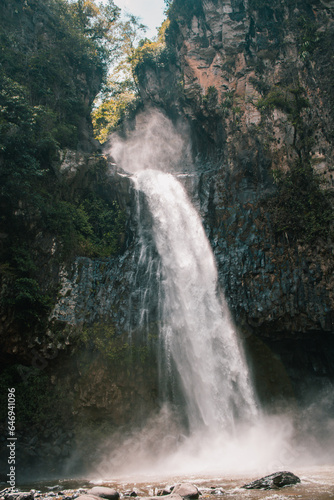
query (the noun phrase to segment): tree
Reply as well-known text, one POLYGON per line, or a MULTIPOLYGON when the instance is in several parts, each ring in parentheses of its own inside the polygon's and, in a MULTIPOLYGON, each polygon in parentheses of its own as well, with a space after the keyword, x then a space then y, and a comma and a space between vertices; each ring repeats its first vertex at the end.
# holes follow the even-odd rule
POLYGON ((117 30, 117 34, 119 42, 119 52, 116 60, 112 67, 106 82, 96 101, 97 105, 92 114, 92 119, 96 138, 102 143, 106 141, 108 137, 117 127, 130 108, 135 102, 138 97, 138 93, 132 71, 133 67, 133 58, 136 52, 138 44, 141 45, 141 34, 145 32, 146 28, 140 21, 138 17, 132 15, 128 15, 125 20, 118 23, 117 30))
POLYGON ((59 149, 69 148, 76 149, 81 138, 83 124, 90 120, 90 114, 93 101, 107 75, 108 63, 117 59, 120 53, 121 42, 118 29, 120 11, 111 0, 104 6, 99 6, 92 0, 0 0, 0 36, 1 42, 0 63, 0 232, 4 239, 0 240, 0 280, 2 304, 13 311, 16 319, 26 320, 31 325, 42 317, 50 303, 48 291, 44 287, 39 262, 43 256, 43 249, 38 247, 37 234, 50 235, 58 241, 63 249, 77 248, 83 242, 92 253, 117 251, 117 239, 122 220, 118 209, 97 202, 94 206, 96 211, 107 215, 108 224, 116 226, 107 239, 95 233, 86 211, 81 206, 81 200, 67 199, 63 187, 54 170, 54 162, 58 160, 59 149))
POLYGON ((120 40, 118 34, 118 25, 121 9, 115 5, 113 0, 110 0, 105 4, 96 5, 95 0, 76 0, 69 5, 76 25, 89 40, 93 41, 98 48, 101 57, 110 64, 118 58, 120 47, 120 40))

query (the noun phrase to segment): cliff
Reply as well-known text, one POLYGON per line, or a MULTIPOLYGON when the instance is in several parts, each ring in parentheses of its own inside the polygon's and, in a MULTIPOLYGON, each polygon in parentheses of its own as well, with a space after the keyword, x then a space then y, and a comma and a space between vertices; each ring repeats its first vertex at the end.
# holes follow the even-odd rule
POLYGON ((190 126, 199 175, 199 197, 206 225, 218 262, 222 284, 237 323, 253 327, 262 335, 274 336, 279 333, 312 331, 321 333, 333 331, 332 194, 333 190, 333 73, 329 61, 334 60, 331 44, 333 33, 333 4, 326 2, 271 2, 251 1, 236 1, 174 2, 170 8, 164 62, 144 61, 135 68, 144 102, 164 108, 171 117, 182 116, 190 126), (165 81, 171 90, 166 92, 165 81))
MULTIPOLYGON (((142 98, 147 105, 162 108, 174 120, 184 120, 189 126, 199 182, 190 193, 198 202, 217 261, 221 285, 236 323, 248 346, 260 392, 268 402, 272 398, 278 383, 268 383, 268 378, 282 380, 278 365, 266 376, 272 354, 281 362, 299 398, 304 398, 311 380, 332 377, 334 368, 329 354, 333 348, 333 105, 333 2, 313 1, 268 2, 264 0, 215 0, 187 2, 175 0, 170 7, 165 48, 152 57, 143 57, 135 69, 142 98)), ((286 385, 282 393, 290 393, 286 385)))
MULTIPOLYGON (((91 422, 102 406, 100 420, 105 417, 114 401, 119 400, 122 393, 112 379, 109 389, 110 365, 122 365, 119 385, 129 387, 123 409, 116 408, 112 421, 119 423, 129 405, 131 384, 125 368, 130 354, 125 341, 113 340, 115 333, 113 324, 109 324, 105 331, 88 331, 74 324, 70 313, 73 301, 58 322, 52 315, 53 310, 61 309, 63 277, 75 262, 84 262, 90 270, 96 259, 100 259, 101 274, 106 256, 116 260, 110 266, 114 272, 116 264, 131 239, 131 232, 125 229, 129 209, 128 182, 109 171, 107 160, 101 153, 101 146, 93 137, 90 113, 93 101, 101 86, 107 67, 108 34, 118 14, 109 9, 107 18, 99 9, 82 11, 82 2, 67 3, 60 0, 1 1, 0 14, 1 59, 0 64, 0 208, 0 285, 1 433, 7 435, 7 393, 9 386, 16 389, 16 434, 21 443, 17 461, 18 481, 22 481, 23 473, 28 477, 33 467, 35 475, 42 462, 44 472, 50 474, 54 467, 64 470, 64 460, 73 454, 77 441, 82 442, 73 431, 73 420, 79 409, 83 420, 91 422), (105 350, 101 343, 106 335, 111 348, 105 350), (93 390, 103 382, 104 395, 93 390), (98 347, 108 354, 99 358, 98 347), (93 389, 88 387, 93 379, 93 389)), ((4 472, 7 467, 7 451, 2 440, 1 459, 4 472)), ((91 313, 87 302, 82 314, 85 318, 91 313)), ((86 324, 91 325, 99 311, 86 324)))

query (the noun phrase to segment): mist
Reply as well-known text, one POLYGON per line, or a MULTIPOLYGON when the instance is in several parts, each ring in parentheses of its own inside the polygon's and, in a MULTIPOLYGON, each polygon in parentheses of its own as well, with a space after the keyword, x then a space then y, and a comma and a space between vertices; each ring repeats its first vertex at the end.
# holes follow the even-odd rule
POLYGON ((156 110, 151 110, 139 114, 136 118, 135 128, 127 132, 127 136, 125 139, 116 133, 110 137, 111 146, 106 148, 106 153, 112 156, 118 166, 129 173, 135 173, 145 169, 156 169, 165 172, 173 172, 179 170, 181 164, 183 168, 190 165, 190 145, 188 130, 186 125, 179 123, 175 126, 165 115, 156 110))
POLYGON ((253 472, 263 474, 287 467, 295 457, 288 444, 292 440, 293 430, 291 423, 286 416, 261 417, 256 425, 249 427, 238 426, 232 435, 222 429, 220 433, 212 432, 208 429, 202 429, 190 434, 179 424, 177 415, 165 404, 157 415, 151 416, 143 427, 126 436, 116 435, 105 441, 101 450, 103 458, 95 474, 92 470, 91 480, 130 477, 150 476, 155 477, 172 477, 178 475, 208 475, 222 473, 236 473, 253 472))
POLYGON ((237 425, 233 433, 228 433, 222 429, 219 433, 205 429, 189 434, 179 421, 177 416, 166 403, 156 415, 149 417, 145 425, 125 434, 118 433, 106 439, 100 449, 101 461, 90 473, 90 480, 95 481, 128 478, 135 480, 146 478, 168 479, 183 476, 205 477, 221 475, 237 475, 250 474, 260 477, 281 470, 292 470, 313 466, 334 464, 334 419, 327 414, 321 412, 326 403, 319 400, 314 402, 318 407, 316 419, 308 414, 313 408, 306 408, 293 415, 288 410, 285 414, 265 415, 263 411, 257 421, 251 425, 237 425))

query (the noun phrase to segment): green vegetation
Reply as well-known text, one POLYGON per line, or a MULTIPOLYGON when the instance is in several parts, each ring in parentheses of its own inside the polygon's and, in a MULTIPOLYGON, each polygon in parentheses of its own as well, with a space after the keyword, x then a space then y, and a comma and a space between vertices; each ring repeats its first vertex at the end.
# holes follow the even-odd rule
POLYGON ((331 202, 331 196, 329 192, 325 191, 321 188, 321 178, 315 174, 311 166, 299 162, 286 173, 279 171, 274 172, 275 181, 277 186, 277 191, 274 196, 267 200, 266 207, 269 213, 271 219, 278 234, 286 234, 292 239, 296 239, 304 242, 311 243, 318 239, 325 239, 333 234, 333 230, 334 214, 331 202))
POLYGON ((45 319, 56 293, 47 275, 49 271, 50 245, 43 246, 42 241, 56 241, 56 259, 66 259, 75 253, 92 257, 112 255, 120 251, 123 239, 125 216, 115 201, 108 198, 98 186, 106 180, 105 172, 92 170, 90 187, 85 190, 67 186, 57 173, 61 148, 92 148, 87 137, 92 103, 106 77, 108 64, 121 55, 121 38, 118 33, 120 9, 110 0, 100 7, 92 0, 3 0, 0 4, 0 169, 0 266, 2 311, 12 312, 15 319, 31 331, 45 319))
POLYGON ((174 24, 179 16, 181 16, 187 20, 190 23, 194 15, 198 17, 203 13, 203 8, 201 0, 177 0, 169 1, 167 0, 166 5, 168 7, 167 11, 172 27, 172 31, 174 28, 174 24))
POLYGON ((16 420, 18 428, 24 423, 28 423, 31 427, 43 424, 51 419, 59 421, 60 411, 59 400, 54 388, 50 382, 49 376, 41 369, 30 367, 25 367, 22 365, 13 365, 13 366, 5 368, 0 377, 0 418, 2 422, 6 422, 7 412, 7 400, 8 388, 15 387, 16 409, 16 420))
POLYGON ((301 125, 302 121, 301 113, 305 108, 309 107, 308 99, 305 97, 306 93, 304 88, 299 85, 293 87, 291 86, 286 88, 277 86, 269 90, 264 97, 258 100, 257 107, 260 111, 266 111, 275 109, 279 109, 287 114, 292 124, 297 128, 301 125))
MULTIPOLYGON (((165 38, 170 23, 167 19, 160 28, 158 38, 155 42, 146 38, 138 39, 144 28, 135 17, 130 16, 129 20, 122 25, 122 50, 123 54, 118 64, 114 69, 98 99, 99 103, 92 113, 95 136, 100 142, 105 142, 110 133, 120 128, 121 124, 135 113, 142 104, 139 95, 140 82, 145 80, 146 72, 148 68, 152 69, 156 72, 175 63, 175 56, 174 51, 166 47, 165 38)), ((166 103, 170 95, 170 90, 166 90, 165 97, 166 103)))
MULTIPOLYGON (((158 71, 164 68, 168 68, 173 64, 175 64, 175 55, 174 51, 167 47, 164 42, 159 41, 157 42, 152 42, 146 39, 137 49, 131 58, 132 70, 136 82, 140 81, 145 75, 147 69, 150 68, 156 71, 158 71)), ((166 95, 169 95, 169 89, 166 89, 166 95)))
POLYGON ((107 360, 113 363, 127 364, 132 363, 134 359, 138 359, 142 363, 146 363, 148 356, 148 347, 146 344, 140 345, 133 344, 116 334, 113 325, 97 323, 90 327, 86 327, 83 331, 81 340, 85 346, 87 348, 94 352, 98 352, 107 360))
POLYGON ((135 76, 139 73, 142 66, 146 67, 150 66, 154 68, 164 67, 167 66, 171 59, 172 55, 165 45, 164 42, 160 41, 154 42, 146 39, 141 42, 136 50, 130 59, 133 71, 135 76))
POLYGON ((21 277, 14 280, 9 294, 5 298, 5 304, 13 308, 15 312, 17 319, 22 319, 27 327, 31 326, 34 321, 38 321, 41 315, 47 311, 51 303, 50 297, 42 292, 38 282, 34 279, 26 277, 21 277))
POLYGON ((216 111, 218 107, 218 93, 217 89, 213 86, 209 86, 206 93, 203 97, 202 101, 204 106, 209 112, 216 111))
POLYGON ((115 83, 109 97, 104 100, 100 106, 93 110, 92 116, 95 138, 102 143, 105 143, 111 133, 117 130, 121 122, 125 120, 130 114, 139 105, 139 100, 135 92, 130 90, 129 86, 123 86, 119 83, 115 83))
POLYGON ((241 108, 236 105, 235 92, 233 91, 227 91, 223 93, 221 98, 221 102, 219 104, 219 98, 217 89, 213 86, 209 86, 204 96, 202 97, 201 102, 205 111, 213 117, 221 117, 226 118, 232 113, 234 117, 241 113, 241 108))
POLYGON ((222 97, 221 107, 225 115, 227 116, 229 112, 233 107, 234 101, 234 91, 227 91, 226 93, 225 91, 222 97))
POLYGON ((260 94, 267 95, 270 89, 270 85, 266 82, 265 82, 263 78, 257 78, 251 77, 249 80, 252 85, 254 85, 255 88, 260 94))
POLYGON ((112 132, 119 128, 121 124, 128 117, 132 115, 141 104, 136 83, 132 71, 133 66, 132 59, 136 51, 136 47, 140 41, 140 37, 146 28, 144 25, 140 24, 138 18, 130 14, 125 21, 119 23, 119 28, 120 44, 117 62, 113 65, 112 70, 101 92, 96 100, 96 106, 92 114, 92 118, 95 137, 103 144, 112 132))
POLYGON ((310 163, 310 132, 303 118, 303 111, 309 107, 309 102, 306 96, 305 89, 299 85, 285 87, 277 86, 265 92, 265 96, 257 101, 257 106, 260 111, 265 113, 274 109, 278 109, 284 112, 294 127, 295 132, 294 145, 299 157, 297 163, 291 167, 288 172, 274 171, 274 179, 277 186, 277 190, 274 196, 267 200, 266 205, 277 234, 287 234, 290 238, 310 243, 320 238, 326 238, 331 235, 334 215, 329 192, 322 190, 321 179, 314 171, 310 163))
POLYGON ((305 89, 301 85, 298 84, 285 87, 281 86, 276 86, 272 88, 266 93, 264 97, 259 99, 256 105, 259 110, 264 114, 270 112, 275 109, 278 109, 284 112, 294 128, 294 146, 300 158, 304 158, 304 162, 308 163, 308 158, 310 149, 312 142, 312 137, 310 127, 305 124, 304 115, 303 117, 304 110, 308 108, 310 104, 307 98, 305 89))
POLYGON ((51 304, 51 298, 49 293, 47 293, 42 289, 38 280, 38 267, 33 254, 30 244, 26 241, 21 241, 20 234, 12 237, 7 248, 3 249, 1 253, 1 261, 0 272, 2 280, 2 293, 1 297, 2 305, 5 309, 9 309, 13 311, 17 322, 22 322, 29 328, 36 324, 40 323, 41 318, 46 314, 51 304))
POLYGON ((63 256, 73 254, 90 257, 107 257, 117 254, 121 249, 121 245, 122 235, 125 229, 125 214, 120 208, 117 202, 104 199, 93 192, 86 191, 75 200, 70 201, 60 201, 52 205, 47 213, 45 213, 44 221, 45 227, 60 236, 63 247, 63 256))
POLYGON ((116 335, 114 327, 112 325, 96 323, 92 326, 84 329, 82 335, 82 341, 86 347, 92 351, 100 352, 108 361, 118 362, 131 357, 131 348, 128 342, 125 342, 121 337, 116 335))
POLYGON ((317 32, 317 27, 316 23, 302 16, 302 17, 298 19, 299 36, 298 40, 299 46, 299 53, 301 58, 305 61, 313 57, 314 53, 318 47, 320 40, 320 36, 317 32))
POLYGON ((79 221, 84 223, 76 227, 77 231, 80 236, 79 241, 82 254, 92 257, 106 257, 117 254, 121 249, 121 236, 124 232, 125 228, 125 213, 120 208, 116 201, 109 202, 104 200, 93 193, 90 193, 77 208, 77 214, 79 214, 79 221))
MULTIPOLYGON (((91 103, 106 72, 109 51, 113 29, 120 10, 114 6, 111 0, 103 10, 97 8, 93 1, 79 1, 70 3, 64 0, 28 0, 24 2, 4 0, 1 7, 0 37, 2 42, 1 63, 1 75, 5 80, 2 86, 7 92, 1 97, 9 102, 1 102, 4 107, 13 105, 11 97, 17 98, 17 86, 20 98, 28 101, 34 112, 38 112, 37 121, 41 114, 49 125, 47 129, 53 140, 62 147, 67 146, 76 147, 78 130, 83 116, 89 117, 91 103)), ((26 112, 21 118, 20 126, 28 125, 30 116, 26 112)), ((21 114, 21 108, 17 108, 17 112, 21 114)))

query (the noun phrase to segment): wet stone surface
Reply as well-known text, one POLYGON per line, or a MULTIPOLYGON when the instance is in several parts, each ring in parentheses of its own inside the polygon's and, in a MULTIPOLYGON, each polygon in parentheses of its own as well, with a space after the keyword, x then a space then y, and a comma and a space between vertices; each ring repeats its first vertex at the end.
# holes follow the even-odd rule
POLYGON ((262 489, 267 490, 272 489, 276 489, 300 483, 300 478, 289 472, 279 472, 264 477, 260 479, 243 486, 243 488, 248 489, 262 489))

